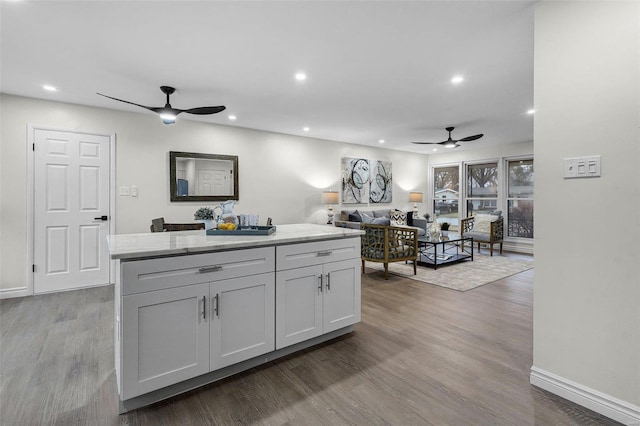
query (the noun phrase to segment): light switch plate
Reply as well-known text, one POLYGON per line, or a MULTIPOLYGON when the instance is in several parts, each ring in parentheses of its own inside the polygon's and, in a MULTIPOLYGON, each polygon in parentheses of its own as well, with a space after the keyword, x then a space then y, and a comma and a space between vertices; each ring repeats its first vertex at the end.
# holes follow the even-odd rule
POLYGON ((565 179, 600 177, 601 175, 601 157, 598 155, 594 156, 579 157, 569 158, 565 158, 563 162, 563 175, 565 179))

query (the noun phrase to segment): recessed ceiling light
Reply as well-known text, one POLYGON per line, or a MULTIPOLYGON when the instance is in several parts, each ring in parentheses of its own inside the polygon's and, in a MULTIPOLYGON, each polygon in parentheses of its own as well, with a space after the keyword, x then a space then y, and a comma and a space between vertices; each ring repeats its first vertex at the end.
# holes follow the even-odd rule
POLYGON ((381 144, 384 144, 385 142, 385 140, 384 139, 380 139, 378 142, 381 144))
POLYGON ((527 114, 531 115, 535 114, 535 110, 533 109, 529 109, 528 111, 527 109, 527 114))
POLYGON ((303 131, 307 132, 311 129, 309 127, 305 127, 304 126, 303 131))
POLYGON ((237 119, 238 118, 234 115, 230 115, 229 114, 228 119, 233 121, 237 119))
POLYGON ((307 79, 307 75, 303 72, 299 72, 295 74, 295 79, 298 81, 303 81, 307 79))
POLYGON ((44 84, 46 85, 42 85, 42 88, 47 91, 54 92, 58 91, 57 90, 57 88, 51 85, 50 85, 44 84))
POLYGON ((436 152, 437 150, 438 152, 438 148, 433 148, 432 151, 436 152))
POLYGON ((460 75, 456 75, 451 79, 451 83, 455 84, 459 84, 464 81, 464 77, 460 75))

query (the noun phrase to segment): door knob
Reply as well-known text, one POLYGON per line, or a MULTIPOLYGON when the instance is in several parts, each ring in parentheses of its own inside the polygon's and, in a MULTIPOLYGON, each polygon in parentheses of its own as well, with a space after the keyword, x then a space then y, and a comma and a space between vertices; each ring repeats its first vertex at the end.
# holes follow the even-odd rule
POLYGON ((108 216, 104 215, 100 217, 95 217, 94 220, 108 221, 106 220, 108 220, 108 216))

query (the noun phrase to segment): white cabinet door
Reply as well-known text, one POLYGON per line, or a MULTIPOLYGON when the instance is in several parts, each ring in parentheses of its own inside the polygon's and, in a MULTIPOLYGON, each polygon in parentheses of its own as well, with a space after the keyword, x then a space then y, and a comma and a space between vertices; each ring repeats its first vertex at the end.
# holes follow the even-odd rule
POLYGON ((124 400, 209 372, 209 315, 205 307, 209 292, 209 284, 205 283, 143 293, 123 296, 122 322, 127 325, 123 330, 122 386, 123 390, 121 397, 124 400))
POLYGON ((359 259, 328 263, 324 265, 324 276, 325 286, 323 296, 323 332, 326 333, 354 324, 360 321, 361 302, 361 284, 360 263, 359 259))
POLYGON ((244 277, 218 281, 210 284, 211 306, 210 365, 211 371, 230 365, 273 351, 275 347, 275 305, 274 272, 244 277))
POLYGON ((321 264, 307 267, 287 270, 277 272, 276 279, 276 350, 287 346, 313 338, 322 334, 322 278, 323 269, 321 264))
POLYGON ((278 271, 276 277, 276 350, 356 323, 360 321, 361 299, 360 259, 351 259, 343 261, 334 262, 301 268, 278 271))

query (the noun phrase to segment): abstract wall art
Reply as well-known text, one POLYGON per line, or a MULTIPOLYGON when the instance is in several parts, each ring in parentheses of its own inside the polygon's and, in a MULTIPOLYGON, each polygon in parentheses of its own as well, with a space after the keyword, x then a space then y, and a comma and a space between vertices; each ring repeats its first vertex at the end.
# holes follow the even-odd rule
POLYGON ((370 177, 369 160, 360 158, 342 158, 342 204, 349 204, 367 203, 369 198, 369 183, 370 177))
POLYGON ((388 161, 384 161, 370 160, 370 179, 369 201, 372 203, 392 203, 392 191, 393 187, 392 174, 392 163, 388 161))

